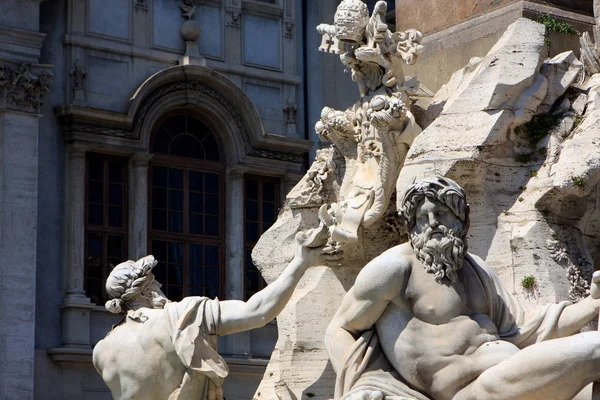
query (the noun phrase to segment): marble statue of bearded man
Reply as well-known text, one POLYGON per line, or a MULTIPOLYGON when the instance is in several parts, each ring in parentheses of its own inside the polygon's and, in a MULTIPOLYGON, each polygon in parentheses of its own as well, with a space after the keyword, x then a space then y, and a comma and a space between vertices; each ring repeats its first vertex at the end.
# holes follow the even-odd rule
POLYGON ((335 399, 354 400, 380 399, 457 400, 570 400, 588 384, 600 378, 600 332, 576 333, 597 316, 600 305, 600 270, 594 274, 589 297, 576 304, 566 302, 540 307, 530 312, 524 312, 493 271, 478 257, 467 252, 467 233, 469 225, 469 209, 463 188, 448 178, 436 177, 412 184, 404 194, 401 211, 410 236, 410 242, 393 247, 374 259, 362 269, 327 329, 326 344, 333 367, 337 373, 335 399))

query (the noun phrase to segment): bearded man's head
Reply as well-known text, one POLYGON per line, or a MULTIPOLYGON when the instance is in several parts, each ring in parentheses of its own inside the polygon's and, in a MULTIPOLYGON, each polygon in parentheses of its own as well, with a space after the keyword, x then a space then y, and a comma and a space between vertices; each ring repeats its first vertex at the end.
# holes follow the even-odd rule
POLYGON ((428 272, 433 274, 435 280, 439 283, 443 283, 445 279, 455 283, 457 276, 457 272, 462 266, 467 250, 467 244, 466 237, 469 225, 469 208, 464 191, 457 183, 448 178, 439 176, 434 178, 425 179, 410 186, 406 191, 402 200, 400 214, 404 219, 411 243, 417 257, 428 272))

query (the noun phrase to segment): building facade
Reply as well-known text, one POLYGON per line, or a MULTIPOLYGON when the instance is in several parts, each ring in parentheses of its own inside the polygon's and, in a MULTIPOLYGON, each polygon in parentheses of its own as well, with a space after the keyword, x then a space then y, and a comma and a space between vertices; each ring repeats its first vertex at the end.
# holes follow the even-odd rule
MULTIPOLYGON (((287 193, 303 174, 317 138, 312 128, 324 105, 344 109, 359 96, 335 56, 317 53, 321 39, 315 29, 319 23, 332 21, 338 1, 258 0, 7 0, 0 3, 0 256, 0 398, 8 400, 45 399, 110 399, 110 394, 91 364, 92 348, 120 319, 104 310, 106 277, 115 264, 151 253, 160 261, 154 272, 173 301, 187 295, 204 295, 221 299, 244 299, 265 286, 249 255, 259 236, 273 223, 287 193)), ((227 400, 249 400, 255 392, 276 340, 277 328, 274 322, 262 329, 222 338, 218 348, 232 370, 223 387, 227 400)))

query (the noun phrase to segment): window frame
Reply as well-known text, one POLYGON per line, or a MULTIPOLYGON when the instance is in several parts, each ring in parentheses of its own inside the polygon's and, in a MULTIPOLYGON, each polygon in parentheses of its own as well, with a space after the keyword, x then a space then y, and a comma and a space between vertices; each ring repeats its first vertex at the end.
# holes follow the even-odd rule
MULTIPOLYGON (((189 246, 193 244, 219 247, 219 287, 217 296, 223 299, 226 292, 227 268, 225 264, 226 260, 227 244, 226 219, 225 212, 226 208, 225 171, 225 163, 222 150, 222 144, 211 129, 211 134, 214 136, 219 149, 220 162, 185 157, 160 153, 152 153, 156 132, 160 129, 164 122, 170 118, 179 116, 197 119, 210 129, 208 124, 204 123, 201 117, 188 110, 180 110, 167 113, 159 119, 153 129, 149 150, 153 156, 148 167, 148 182, 147 247, 151 255, 153 250, 152 244, 153 240, 179 243, 183 245, 183 251, 182 298, 189 295, 189 246), (172 232, 154 229, 152 224, 153 202, 153 173, 154 167, 162 167, 170 169, 183 169, 183 232, 172 232), (208 172, 218 175, 219 183, 219 237, 202 234, 189 234, 189 175, 191 171, 204 173, 208 172)), ((166 281, 160 283, 166 286, 166 281)), ((168 260, 158 260, 166 262, 168 260)))
POLYGON ((108 299, 106 291, 105 283, 110 273, 108 265, 108 236, 122 236, 121 263, 127 259, 129 231, 129 223, 128 219, 129 209, 129 161, 127 157, 120 156, 95 152, 86 152, 85 158, 84 187, 84 263, 83 267, 84 273, 84 290, 89 298, 88 271, 88 265, 87 261, 89 253, 89 246, 88 234, 95 234, 102 235, 102 263, 101 296, 100 301, 104 303, 108 299), (123 197, 122 214, 123 228, 110 227, 108 223, 109 193, 109 161, 123 162, 123 197), (90 160, 98 160, 103 162, 103 197, 102 201, 103 209, 103 221, 102 225, 93 225, 89 223, 89 183, 90 179, 89 174, 89 166, 90 160))
MULTIPOLYGON (((275 208, 278 214, 281 207, 281 180, 276 177, 256 175, 254 174, 244 174, 243 193, 244 193, 243 200, 243 253, 244 257, 243 262, 243 287, 242 291, 245 301, 249 298, 246 281, 248 266, 247 254, 249 250, 251 252, 258 242, 249 241, 246 234, 247 208, 246 187, 248 180, 254 180, 259 182, 258 205, 258 218, 259 230, 259 239, 266 230, 264 229, 263 206, 263 183, 266 182, 274 183, 275 187, 275 208)), ((267 285, 259 270, 258 291, 262 290, 267 285)), ((276 221, 277 217, 276 215, 273 225, 276 221)))

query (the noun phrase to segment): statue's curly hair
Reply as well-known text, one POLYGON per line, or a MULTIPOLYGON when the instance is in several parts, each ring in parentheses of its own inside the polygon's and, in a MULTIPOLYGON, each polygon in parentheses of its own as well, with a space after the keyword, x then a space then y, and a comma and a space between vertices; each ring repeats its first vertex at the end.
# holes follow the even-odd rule
POLYGON ((158 263, 152 255, 148 255, 135 262, 131 260, 126 261, 117 265, 111 272, 106 282, 106 292, 111 300, 107 301, 105 305, 106 309, 112 313, 118 314, 124 312, 126 303, 139 295, 148 281, 150 270, 158 263))
POLYGON ((413 184, 406 191, 402 200, 399 213, 404 219, 408 233, 415 227, 416 208, 425 197, 440 202, 450 208, 455 215, 462 221, 465 227, 465 234, 469 226, 469 205, 467 204, 465 192, 457 183, 447 177, 437 176, 432 178, 427 178, 413 184))

